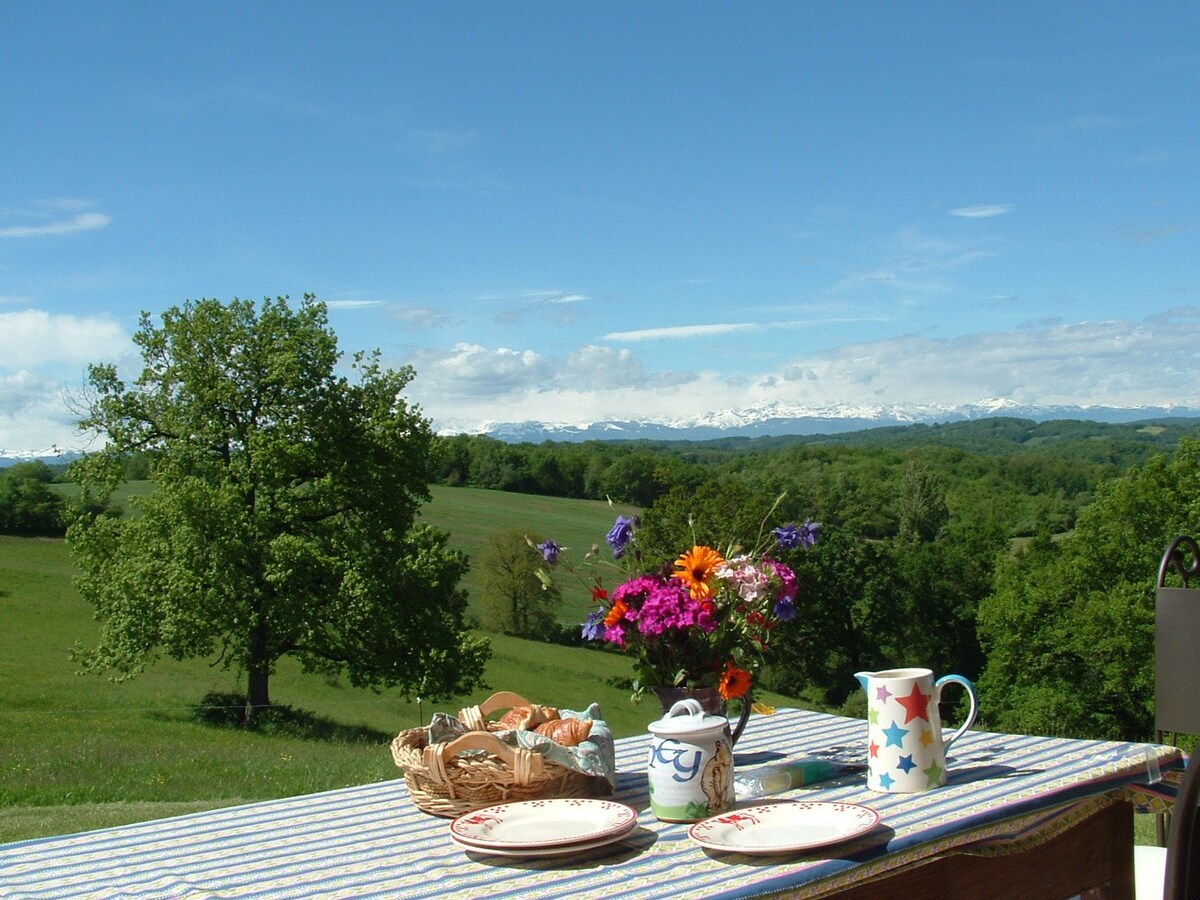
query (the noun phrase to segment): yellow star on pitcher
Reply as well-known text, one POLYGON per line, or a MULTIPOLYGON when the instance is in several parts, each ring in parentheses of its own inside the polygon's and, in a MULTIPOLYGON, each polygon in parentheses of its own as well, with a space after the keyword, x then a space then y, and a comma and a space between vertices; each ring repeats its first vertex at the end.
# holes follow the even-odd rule
POLYGON ((925 729, 921 734, 919 739, 921 744, 926 747, 930 746, 934 740, 931 729, 925 729))

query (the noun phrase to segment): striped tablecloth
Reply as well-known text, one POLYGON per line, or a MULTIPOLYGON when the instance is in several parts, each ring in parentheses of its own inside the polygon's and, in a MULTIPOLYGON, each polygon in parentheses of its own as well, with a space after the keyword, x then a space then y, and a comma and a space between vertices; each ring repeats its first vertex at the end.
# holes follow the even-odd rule
MULTIPOLYGON (((619 782, 615 798, 640 810, 638 826, 623 842, 573 856, 544 859, 513 859, 464 853, 449 838, 448 821, 421 813, 410 801, 402 779, 109 829, 0 846, 0 896, 13 900, 36 898, 322 898, 439 898, 705 898, 750 898, 803 888, 814 895, 956 847, 1020 838, 1030 829, 1059 822, 1074 803, 1091 798, 1097 803, 1180 763, 1178 749, 1153 745, 968 732, 951 748, 949 785, 920 795, 882 794, 868 790, 861 772, 778 796, 863 803, 881 813, 880 827, 852 843, 793 856, 759 857, 705 851, 687 837, 687 825, 659 823, 649 812, 645 772, 649 737, 627 738, 617 742, 619 782)), ((812 753, 861 762, 865 754, 866 722, 798 710, 781 710, 773 716, 753 716, 736 750, 735 763, 744 768, 812 753)))

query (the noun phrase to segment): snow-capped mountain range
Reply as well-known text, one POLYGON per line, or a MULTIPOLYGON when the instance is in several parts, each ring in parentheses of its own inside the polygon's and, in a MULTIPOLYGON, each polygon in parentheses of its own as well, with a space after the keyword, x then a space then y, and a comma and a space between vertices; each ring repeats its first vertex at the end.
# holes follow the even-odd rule
POLYGON ((1121 423, 1163 418, 1200 418, 1200 408, 1182 407, 1033 406, 1000 399, 990 399, 968 404, 899 404, 871 406, 836 404, 820 407, 798 407, 776 402, 734 410, 723 410, 696 416, 660 420, 641 418, 622 420, 602 420, 584 424, 530 421, 518 422, 493 421, 478 423, 434 423, 440 434, 484 434, 509 442, 658 439, 663 440, 706 440, 715 438, 844 433, 878 427, 942 423, 1003 416, 1043 421, 1061 419, 1076 419, 1112 423, 1121 423))
MULTIPOLYGON (((439 435, 480 434, 511 442, 610 440, 707 440, 726 437, 837 434, 879 427, 945 423, 1003 416, 1041 421, 1073 419, 1111 423, 1124 423, 1166 418, 1200 418, 1200 407, 1173 406, 1169 407, 1042 406, 1018 404, 1008 400, 997 399, 959 405, 937 404, 902 404, 870 406, 835 404, 819 407, 801 407, 778 403, 714 412, 697 416, 658 420, 646 418, 600 420, 584 424, 532 421, 434 422, 439 435)), ((0 447, 0 467, 37 458, 49 463, 69 461, 78 453, 10 451, 0 447)))

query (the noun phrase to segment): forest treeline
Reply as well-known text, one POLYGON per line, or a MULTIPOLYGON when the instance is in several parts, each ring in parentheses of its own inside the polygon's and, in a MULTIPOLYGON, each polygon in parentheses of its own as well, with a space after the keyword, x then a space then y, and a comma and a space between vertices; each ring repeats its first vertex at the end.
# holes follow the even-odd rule
POLYGON ((613 441, 508 443, 482 435, 461 435, 439 438, 432 468, 432 479, 442 484, 583 499, 608 499, 645 508, 674 489, 695 489, 710 481, 734 480, 767 493, 785 490, 802 498, 829 523, 850 524, 864 536, 884 539, 899 527, 896 506, 907 468, 916 465, 941 484, 949 510, 958 518, 992 523, 1012 537, 1029 537, 1041 530, 1067 532, 1100 483, 1179 446, 1180 439, 1196 430, 1200 420, 1172 419, 1123 425, 1074 420, 1042 422, 1000 417, 945 424, 877 428, 835 435, 716 439, 709 441, 613 441))

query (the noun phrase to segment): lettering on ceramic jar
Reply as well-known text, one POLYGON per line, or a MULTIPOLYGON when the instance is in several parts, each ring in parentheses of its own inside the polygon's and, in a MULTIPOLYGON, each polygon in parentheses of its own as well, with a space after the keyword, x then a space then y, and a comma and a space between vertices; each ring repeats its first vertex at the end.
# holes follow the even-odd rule
POLYGON ((672 780, 682 783, 692 780, 698 775, 702 759, 703 753, 693 745, 686 744, 671 738, 665 738, 654 747, 650 767, 669 766, 675 770, 671 774, 672 780), (685 758, 691 756, 690 762, 685 758))

